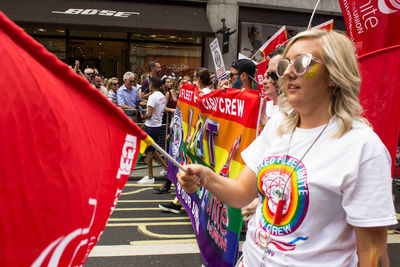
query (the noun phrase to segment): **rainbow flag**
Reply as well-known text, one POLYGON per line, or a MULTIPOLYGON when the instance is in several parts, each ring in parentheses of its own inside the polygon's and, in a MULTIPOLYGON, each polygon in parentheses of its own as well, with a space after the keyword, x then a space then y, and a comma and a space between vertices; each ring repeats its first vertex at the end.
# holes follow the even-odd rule
MULTIPOLYGON (((235 179, 245 165, 240 154, 256 137, 256 132, 260 108, 260 98, 257 91, 251 90, 245 90, 229 89, 225 92, 218 90, 199 98, 195 85, 186 84, 182 88, 174 117, 172 122, 170 150, 170 155, 183 164, 196 163, 202 164, 212 169, 217 173, 230 179, 235 179)), ((207 266, 234 266, 237 258, 239 239, 242 223, 242 218, 240 210, 229 207, 222 203, 203 187, 196 192, 191 194, 186 193, 176 181, 177 168, 170 164, 168 170, 168 178, 175 183, 178 198, 189 214, 202 256, 207 266)))
POLYGON ((0 116, 0 137, 3 141, 0 147, 0 164, 1 176, 0 199, 0 266, 82 266, 101 235, 125 184, 140 155, 153 141, 119 109, 86 81, 53 55, 0 12, 0 83, 4 89, 0 101, 2 109, 0 116))

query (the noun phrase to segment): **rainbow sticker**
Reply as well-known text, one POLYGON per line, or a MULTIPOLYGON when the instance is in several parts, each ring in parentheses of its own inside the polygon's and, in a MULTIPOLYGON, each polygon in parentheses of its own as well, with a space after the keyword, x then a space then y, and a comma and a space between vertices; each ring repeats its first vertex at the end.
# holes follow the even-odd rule
POLYGON ((289 156, 281 157, 277 156, 273 156, 264 159, 257 169, 257 185, 259 194, 262 200, 262 215, 259 224, 266 231, 271 229, 271 235, 278 236, 286 235, 295 231, 302 223, 308 210, 309 200, 309 195, 306 169, 302 163, 298 164, 299 160, 289 156), (278 225, 272 225, 273 218, 276 210, 277 203, 283 193, 284 205, 282 219, 278 225), (288 178, 291 173, 290 181, 288 178))

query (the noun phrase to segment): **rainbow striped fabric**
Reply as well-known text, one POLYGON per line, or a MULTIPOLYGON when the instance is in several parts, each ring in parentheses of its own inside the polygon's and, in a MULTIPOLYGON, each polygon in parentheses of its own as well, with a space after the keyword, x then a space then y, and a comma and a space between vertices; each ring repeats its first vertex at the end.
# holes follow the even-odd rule
MULTIPOLYGON (((214 91, 200 98, 194 85, 185 84, 182 89, 177 107, 172 123, 170 148, 169 153, 182 164, 197 163, 202 164, 212 169, 217 173, 230 179, 235 179, 245 165, 241 157, 241 152, 255 139, 258 119, 260 111, 260 98, 256 90, 246 90, 228 89, 225 93, 221 90, 214 91)), ((242 218, 240 210, 229 207, 222 203, 204 188, 199 189, 196 193, 188 194, 177 183, 176 179, 177 167, 169 165, 168 176, 176 185, 177 197, 185 208, 191 219, 202 256, 207 266, 234 266, 236 261, 239 241, 239 237, 242 225, 242 218)))

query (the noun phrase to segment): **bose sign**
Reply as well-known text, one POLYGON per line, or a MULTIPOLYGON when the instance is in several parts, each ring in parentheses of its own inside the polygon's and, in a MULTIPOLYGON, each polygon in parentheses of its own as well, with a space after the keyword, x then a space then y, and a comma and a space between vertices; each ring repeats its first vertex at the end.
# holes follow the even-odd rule
POLYGON ((115 11, 109 10, 89 9, 75 9, 71 8, 65 11, 52 11, 52 13, 59 14, 81 15, 92 15, 109 16, 126 18, 132 15, 140 15, 140 13, 138 12, 131 12, 115 11))

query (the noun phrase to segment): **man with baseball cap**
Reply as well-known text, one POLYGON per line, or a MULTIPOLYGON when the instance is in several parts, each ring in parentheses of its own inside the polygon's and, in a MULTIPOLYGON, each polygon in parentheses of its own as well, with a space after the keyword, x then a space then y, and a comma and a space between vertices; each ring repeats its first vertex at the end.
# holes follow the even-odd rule
POLYGON ((257 70, 256 64, 252 61, 248 59, 239 59, 238 61, 234 62, 230 70, 230 74, 229 74, 228 78, 232 87, 232 88, 243 89, 254 89, 253 82, 257 83, 255 79, 254 78, 256 74, 257 70))

